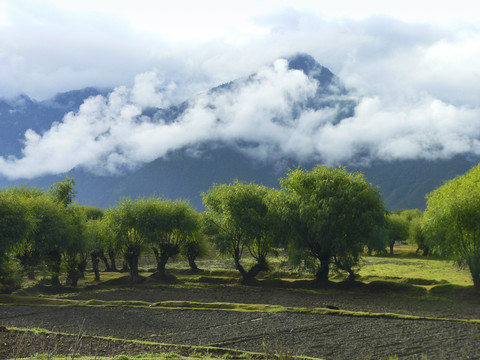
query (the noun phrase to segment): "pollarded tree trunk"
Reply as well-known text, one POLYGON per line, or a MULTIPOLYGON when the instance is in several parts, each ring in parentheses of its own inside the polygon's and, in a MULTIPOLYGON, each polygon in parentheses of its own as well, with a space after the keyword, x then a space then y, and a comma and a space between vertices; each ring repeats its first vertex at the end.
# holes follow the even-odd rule
POLYGON ((167 279, 166 270, 166 265, 168 261, 168 257, 165 251, 159 251, 156 247, 152 247, 153 250, 157 264, 157 268, 156 277, 160 279, 161 280, 165 280, 167 279))
POLYGON ((317 285, 324 285, 328 283, 329 272, 330 268, 330 255, 328 254, 321 254, 318 258, 320 262, 320 265, 317 271, 315 281, 317 285))
POLYGON ((166 271, 166 265, 170 257, 176 256, 179 252, 179 248, 177 245, 173 245, 168 243, 164 243, 159 245, 158 244, 158 248, 154 246, 152 247, 157 263, 157 277, 162 280, 167 280, 168 278, 166 271))
POLYGON ((91 256, 92 266, 95 276, 95 281, 100 281, 99 262, 100 262, 99 257, 99 253, 91 253, 91 256))
POLYGON ((104 263, 105 269, 106 272, 110 272, 112 271, 107 259, 103 251, 98 253, 98 256, 102 261, 104 263))
POLYGON ((139 273, 138 268, 138 256, 132 256, 127 260, 130 272, 130 276, 133 278, 134 278, 138 277, 139 273))
POLYGON ((195 262, 196 257, 194 256, 189 256, 188 259, 188 261, 190 269, 191 272, 194 273, 199 271, 199 269, 196 263, 195 262))
POLYGON ((66 284, 66 286, 70 286, 75 287, 78 285, 78 281, 80 277, 79 271, 77 269, 73 268, 74 269, 70 269, 67 273, 66 284))
POLYGON ((139 273, 138 268, 138 262, 141 251, 140 247, 136 245, 130 244, 127 248, 124 254, 124 258, 126 262, 128 265, 129 270, 131 279, 134 281, 138 277, 139 273))
POLYGON ((424 257, 428 256, 429 252, 429 247, 425 245, 423 245, 423 252, 422 256, 424 256, 424 257))
POLYGON ((116 267, 116 255, 114 251, 109 251, 108 254, 110 261, 110 270, 108 271, 116 272, 119 270, 116 267))
POLYGON ((262 258, 257 259, 257 263, 248 271, 247 276, 249 280, 251 280, 255 278, 260 272, 269 270, 269 268, 266 260, 265 257, 260 257, 262 258))
POLYGON ((472 269, 470 266, 470 271, 472 278, 475 290, 479 292, 480 292, 480 271, 476 269, 472 269))
POLYGON ((85 279, 85 273, 87 265, 87 259, 85 256, 80 262, 78 265, 78 270, 80 274, 80 278, 83 279, 85 279))
POLYGON ((234 260, 235 264, 235 269, 239 271, 242 277, 242 281, 248 280, 248 277, 247 272, 241 264, 239 258, 235 258, 234 260))
POLYGON ((49 268, 51 275, 51 284, 55 286, 59 286, 60 285, 59 276, 61 268, 61 254, 57 249, 53 249, 48 255, 49 268))

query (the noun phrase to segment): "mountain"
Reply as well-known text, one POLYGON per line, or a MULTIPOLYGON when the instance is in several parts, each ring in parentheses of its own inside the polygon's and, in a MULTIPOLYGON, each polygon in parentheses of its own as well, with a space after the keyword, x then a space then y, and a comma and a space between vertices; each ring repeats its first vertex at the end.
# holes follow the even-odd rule
POLYGON ((53 122, 57 122, 61 121, 65 114, 78 109, 85 99, 91 96, 102 95, 108 94, 111 90, 90 87, 80 90, 75 90, 59 94, 57 94, 54 98, 43 101, 36 101, 23 94, 13 99, 0 99, 0 155, 4 156, 13 155, 18 157, 21 156, 22 143, 21 141, 26 130, 31 129, 38 133, 41 133, 50 128, 53 122))
MULTIPOLYGON (((309 169, 322 159, 302 161, 290 156, 260 159, 253 156, 261 144, 257 142, 236 141, 228 143, 213 140, 191 147, 183 147, 144 165, 116 176, 103 176, 95 175, 81 168, 76 168, 66 174, 39 177, 28 181, 24 180, 9 181, 0 177, 0 186, 19 184, 48 188, 53 182, 60 181, 67 175, 76 178, 77 201, 84 204, 106 207, 113 204, 123 196, 137 197, 154 194, 171 198, 188 198, 195 207, 202 210, 201 192, 207 190, 214 183, 226 183, 236 178, 275 187, 279 186, 278 180, 289 169, 299 165, 309 169)), ((370 182, 379 187, 389 209, 425 207, 425 194, 439 186, 445 181, 465 172, 480 160, 463 156, 457 156, 448 160, 373 161, 369 166, 348 166, 352 170, 362 171, 370 182)), ((39 102, 22 95, 14 99, 0 99, 0 155, 21 157, 23 135, 28 128, 40 134, 49 129, 52 123, 61 121, 66 112, 77 111, 84 100, 91 96, 106 95, 112 90, 89 88, 58 94, 54 98, 39 102)), ((318 83, 314 94, 292 104, 290 116, 294 121, 304 112, 328 108, 337 110, 333 123, 338 123, 354 114, 356 102, 339 80, 331 71, 317 63, 310 55, 298 54, 287 59, 289 69, 299 70, 318 83)), ((182 103, 166 108, 146 108, 141 115, 153 124, 160 122, 174 123, 191 109, 197 99, 188 99, 182 103)), ((225 93, 234 94, 236 89, 254 83, 256 74, 212 88, 207 94, 212 95, 225 93)), ((279 117, 273 120, 280 122, 292 120, 279 117)), ((212 103, 206 106, 212 108, 216 105, 212 103)))

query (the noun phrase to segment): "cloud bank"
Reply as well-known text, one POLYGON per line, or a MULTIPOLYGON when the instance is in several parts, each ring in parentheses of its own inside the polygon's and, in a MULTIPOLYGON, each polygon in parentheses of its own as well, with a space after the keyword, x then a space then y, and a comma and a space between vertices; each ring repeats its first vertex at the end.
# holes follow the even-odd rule
MULTIPOLYGON (((193 11, 182 1, 167 12, 155 1, 157 12, 135 13, 139 24, 148 19, 149 26, 140 28, 127 15, 109 12, 127 6, 129 2, 116 2, 113 10, 110 4, 88 1, 91 10, 80 11, 84 2, 77 2, 75 12, 61 1, 0 1, 0 97, 12 97, 23 92, 41 101, 59 92, 90 86, 115 89, 109 96, 89 98, 76 113, 70 113, 44 133, 26 132, 22 157, 0 157, 0 175, 13 179, 61 173, 80 167, 99 174, 120 173, 178 150, 214 142, 234 147, 251 157, 263 161, 278 161, 286 157, 304 161, 308 159, 328 163, 367 163, 373 159, 442 159, 469 153, 479 155, 480 123, 480 28, 476 20, 434 22, 417 20, 443 13, 451 21, 450 13, 470 13, 468 3, 460 0, 446 7, 436 1, 433 12, 429 6, 415 4, 417 19, 408 18, 411 7, 402 4, 397 10, 405 9, 402 19, 387 15, 368 15, 369 6, 338 4, 333 16, 326 16, 329 4, 300 1, 286 7, 274 1, 251 7, 259 10, 253 13, 240 6, 227 15, 215 12, 220 4, 193 5, 193 11), (308 53, 335 73, 348 88, 356 89, 351 99, 356 102, 355 115, 338 122, 340 108, 334 106, 317 110, 301 105, 314 95, 319 84, 297 71, 288 70, 282 60, 268 67, 272 60, 298 52, 308 53), (146 109, 179 104, 189 98, 189 107, 174 122, 166 118, 144 116, 146 109), (256 78, 222 91, 208 92, 211 87, 257 72, 256 78), (349 10, 365 14, 357 17, 342 13, 349 10), (155 32, 155 24, 163 24, 163 28, 155 32)), ((332 102, 338 104, 345 99, 337 98, 332 102)), ((393 6, 380 3, 382 9, 393 6)), ((138 4, 126 10, 136 11, 138 4)))
POLYGON ((62 122, 54 123, 50 129, 41 135, 29 130, 25 133, 23 157, 0 158, 0 174, 11 179, 36 177, 41 175, 63 173, 79 167, 98 174, 114 174, 129 170, 179 149, 195 148, 202 144, 219 143, 234 147, 255 159, 263 161, 280 161, 285 158, 292 158, 300 161, 313 160, 331 164, 366 163, 373 159, 391 160, 404 159, 446 159, 458 154, 470 153, 480 155, 480 108, 452 105, 426 94, 417 94, 412 98, 352 97, 335 90, 330 93, 331 106, 315 110, 307 106, 308 100, 316 96, 317 89, 321 84, 301 71, 289 69, 287 60, 279 59, 271 66, 264 67, 251 77, 194 97, 184 112, 176 120, 144 115, 144 110, 153 107, 166 107, 173 103, 170 95, 179 90, 173 83, 165 83, 157 72, 138 74, 132 88, 118 87, 108 97, 98 96, 87 99, 77 112, 67 114, 62 122), (357 103, 354 116, 337 121, 343 100, 353 100, 357 103))

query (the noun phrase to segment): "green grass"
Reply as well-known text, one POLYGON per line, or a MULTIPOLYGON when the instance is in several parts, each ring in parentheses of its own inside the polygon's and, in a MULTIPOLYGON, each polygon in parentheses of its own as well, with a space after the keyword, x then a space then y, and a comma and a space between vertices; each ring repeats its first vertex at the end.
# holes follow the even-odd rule
POLYGON ((430 289, 432 285, 449 284, 461 286, 469 286, 473 285, 470 274, 467 269, 460 268, 450 261, 426 258, 419 256, 414 256, 414 252, 405 252, 405 249, 411 249, 411 247, 406 246, 395 249, 398 255, 390 256, 367 256, 363 257, 359 273, 360 277, 359 281, 368 282, 376 280, 387 280, 412 284, 423 285, 430 289))
POLYGON ((409 315, 390 313, 377 313, 357 311, 336 310, 325 308, 317 308, 287 307, 278 305, 258 304, 227 303, 217 302, 213 303, 184 301, 164 301, 156 303, 151 303, 143 301, 114 301, 92 300, 75 300, 7 295, 0 295, 0 305, 8 305, 12 304, 19 305, 48 306, 67 306, 90 307, 121 307, 157 309, 184 310, 197 310, 243 312, 276 313, 283 312, 317 315, 328 315, 358 317, 381 318, 385 318, 409 320, 418 320, 441 321, 464 322, 480 324, 480 319, 465 319, 443 318, 409 315))

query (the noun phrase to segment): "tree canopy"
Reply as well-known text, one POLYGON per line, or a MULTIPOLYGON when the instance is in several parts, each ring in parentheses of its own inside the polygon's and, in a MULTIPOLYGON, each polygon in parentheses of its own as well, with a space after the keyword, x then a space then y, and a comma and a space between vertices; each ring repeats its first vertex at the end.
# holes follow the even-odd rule
POLYGON ((378 190, 366 181, 362 174, 349 172, 340 168, 329 168, 325 166, 317 166, 311 171, 296 169, 289 172, 285 178, 281 179, 282 188, 288 196, 285 205, 284 216, 291 230, 292 242, 290 248, 293 260, 308 262, 311 257, 319 261, 319 266, 316 271, 316 279, 318 283, 325 283, 328 279, 330 264, 332 259, 338 267, 347 271, 353 276, 352 268, 357 262, 367 238, 378 226, 382 226, 385 212, 382 198, 378 190))
POLYGON ((424 214, 424 227, 427 243, 433 251, 441 255, 454 259, 458 264, 467 266, 470 271, 475 287, 480 290, 480 164, 465 174, 451 180, 427 195, 427 208, 424 214))
POLYGON ((252 183, 243 183, 238 180, 230 184, 215 184, 208 192, 203 194, 204 203, 208 211, 206 215, 206 221, 209 234, 220 254, 229 255, 233 258, 236 268, 242 276, 244 281, 250 281, 261 271, 268 271, 268 266, 266 258, 273 245, 274 223, 279 220, 274 215, 274 209, 272 203, 276 190, 252 183), (244 249, 247 249, 256 261, 255 265, 248 271, 240 264, 244 249))

